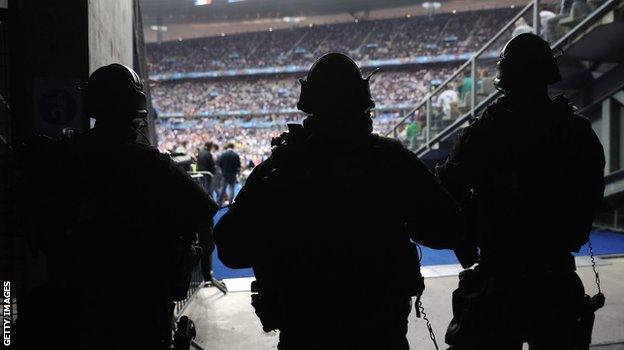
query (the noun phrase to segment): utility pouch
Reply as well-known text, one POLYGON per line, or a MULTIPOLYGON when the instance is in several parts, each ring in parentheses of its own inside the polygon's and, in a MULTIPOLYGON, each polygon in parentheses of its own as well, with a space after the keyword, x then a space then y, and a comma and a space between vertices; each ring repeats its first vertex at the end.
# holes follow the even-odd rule
POLYGON ((591 342, 591 338, 592 334, 596 311, 604 306, 605 302, 605 296, 600 292, 592 297, 585 294, 582 311, 577 321, 577 328, 575 334, 575 345, 577 349, 588 349, 591 342))
POLYGON ((262 325, 264 332, 270 332, 280 328, 280 321, 277 312, 276 313, 277 305, 271 302, 271 294, 261 288, 259 282, 256 280, 251 282, 251 304, 262 325))
POLYGON ((174 335, 174 350, 190 350, 191 342, 196 336, 196 328, 194 322, 186 316, 182 316, 177 323, 177 328, 174 335))
POLYGON ((420 261, 421 257, 419 251, 419 247, 414 243, 409 243, 408 258, 409 265, 408 278, 407 280, 409 285, 408 289, 410 293, 410 296, 418 296, 422 295, 425 289, 424 277, 422 275, 420 268, 421 268, 420 261))
POLYGON ((183 243, 178 246, 176 254, 176 259, 174 275, 172 277, 172 297, 174 301, 178 301, 186 299, 192 277, 193 271, 198 264, 202 249, 194 243, 183 243))
POLYGON ((482 271, 475 269, 463 270, 459 275, 459 285, 452 295, 452 303, 453 317, 447 329, 445 337, 446 343, 450 345, 467 344, 478 344, 480 340, 487 331, 488 328, 492 327, 493 312, 496 307, 496 296, 489 283, 486 282, 487 278, 482 271), (493 306, 489 307, 491 301, 493 306))

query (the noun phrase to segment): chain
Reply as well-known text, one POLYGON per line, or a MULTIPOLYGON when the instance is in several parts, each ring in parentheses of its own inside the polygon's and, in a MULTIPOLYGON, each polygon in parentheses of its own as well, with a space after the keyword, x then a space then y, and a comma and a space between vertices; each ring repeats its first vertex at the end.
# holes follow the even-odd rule
POLYGON ((599 273, 597 272, 595 259, 594 255, 593 248, 591 241, 591 239, 588 239, 588 244, 590 255, 591 262, 593 271, 595 275, 595 282, 597 286, 598 292, 601 293, 601 287, 599 273))
POLYGON ((436 337, 434 332, 430 321, 428 318, 424 308, 421 301, 420 296, 418 296, 415 303, 415 307, 417 314, 418 318, 421 314, 424 321, 425 320, 427 328, 428 328, 429 335, 434 345, 436 350, 439 350, 438 343, 437 345, 436 337))
MULTIPOLYGON (((422 293, 416 296, 416 300, 414 304, 414 308, 416 312, 416 317, 420 319, 422 315, 423 320, 425 320, 428 330, 430 338, 434 345, 436 350, 439 350, 438 343, 437 345, 436 337, 434 332, 430 321, 427 316, 421 300, 422 293)), ((414 243, 418 250, 419 266, 422 260, 422 251, 420 245, 414 242, 414 243)))

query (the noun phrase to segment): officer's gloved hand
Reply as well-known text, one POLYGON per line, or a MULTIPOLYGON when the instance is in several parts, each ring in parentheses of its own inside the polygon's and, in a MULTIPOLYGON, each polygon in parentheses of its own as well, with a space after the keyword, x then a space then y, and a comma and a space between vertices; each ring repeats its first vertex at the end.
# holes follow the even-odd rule
POLYGON ((476 245, 472 244, 461 244, 453 250, 462 267, 465 269, 469 268, 475 264, 479 261, 479 254, 476 245))

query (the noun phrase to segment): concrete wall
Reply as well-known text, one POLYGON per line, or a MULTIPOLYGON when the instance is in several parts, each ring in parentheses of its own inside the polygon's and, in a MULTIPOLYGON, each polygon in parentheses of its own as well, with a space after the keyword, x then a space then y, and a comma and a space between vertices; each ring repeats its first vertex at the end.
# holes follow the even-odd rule
POLYGON ((18 139, 24 139, 35 133, 57 136, 63 128, 85 129, 89 127, 89 119, 84 116, 80 92, 77 87, 88 78, 89 74, 102 65, 118 62, 133 67, 133 0, 70 0, 56 1, 22 0, 20 6, 16 6, 11 19, 15 25, 12 36, 12 45, 11 49, 13 58, 12 78, 15 82, 15 113, 21 116, 16 126, 18 139))
POLYGON ((132 67, 133 63, 133 5, 132 0, 88 0, 88 36, 89 58, 89 73, 104 65, 117 62, 132 67))
MULTIPOLYGON (((10 82, 10 98, 14 139, 13 144, 18 145, 34 134, 40 133, 58 137, 61 130, 67 127, 84 130, 89 127, 89 120, 83 113, 81 93, 78 87, 99 66, 118 61, 131 67, 133 63, 133 0, 65 0, 59 1, 27 0, 10 0, 8 21, 3 20, 3 24, 9 23, 10 82)), ((18 295, 26 295, 28 291, 47 280, 43 256, 27 249, 24 237, 15 238, 15 255, 20 257, 20 269, 11 270, 17 282, 18 295)), ((7 205, 0 207, 0 215, 7 212, 7 205)), ((23 234, 24 230, 14 230, 19 234, 23 234)), ((0 8, 5 3, 0 0, 0 8)))
POLYGON ((87 22, 87 4, 85 0, 44 1, 24 0, 12 11, 10 20, 13 25, 11 38, 13 94, 14 113, 21 117, 16 119, 16 125, 18 140, 27 138, 34 133, 42 133, 50 135, 56 135, 64 127, 80 128, 84 127, 81 110, 80 92, 77 88, 79 83, 88 77, 87 22))

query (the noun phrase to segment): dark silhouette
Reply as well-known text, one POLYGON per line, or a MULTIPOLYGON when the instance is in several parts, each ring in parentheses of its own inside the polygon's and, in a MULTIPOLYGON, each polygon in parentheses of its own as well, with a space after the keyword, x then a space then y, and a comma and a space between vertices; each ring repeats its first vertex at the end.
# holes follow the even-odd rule
POLYGON ((199 153, 197 161, 197 166, 199 171, 208 171, 214 174, 215 170, 215 161, 212 152, 213 146, 213 142, 206 142, 203 149, 199 153))
POLYGON ((172 339, 173 300, 185 299, 190 280, 190 272, 197 262, 196 233, 210 235, 211 218, 218 208, 201 187, 167 156, 136 139, 143 136, 137 127, 145 123, 146 112, 142 81, 134 71, 120 64, 112 64, 98 69, 89 77, 84 97, 87 114, 96 119, 95 128, 83 134, 57 141, 44 143, 46 147, 31 146, 28 161, 34 168, 26 172, 28 191, 24 198, 36 220, 31 243, 45 254, 49 280, 28 297, 20 307, 19 329, 23 330, 20 343, 25 349, 48 349, 62 340, 64 349, 169 349, 172 339), (46 182, 41 181, 40 174, 46 174, 46 182))
POLYGON ((206 171, 211 173, 211 175, 206 174, 204 177, 204 185, 208 193, 212 194, 213 177, 215 176, 216 172, 216 165, 214 156, 212 152, 214 145, 212 142, 206 142, 203 147, 200 151, 197 157, 197 170, 204 172, 206 171))
POLYGON ((370 110, 375 106, 369 91, 369 79, 363 79, 355 62, 345 55, 334 53, 321 57, 311 68, 306 80, 301 80, 301 92, 298 108, 310 115, 302 125, 289 125, 289 132, 273 140, 274 149, 271 156, 255 168, 233 204, 214 229, 220 259, 228 266, 234 268, 253 267, 257 281, 252 287, 252 302, 265 330, 280 329, 280 349, 407 349, 407 317, 411 309, 411 297, 420 294, 424 287, 419 268, 418 252, 410 240, 435 248, 459 248, 461 239, 460 213, 456 204, 416 156, 396 141, 373 134, 370 110), (380 191, 374 186, 379 183, 396 184, 401 187, 393 191, 380 191))
POLYGON ((594 214, 602 200, 604 188, 603 174, 605 162, 602 147, 588 120, 576 114, 573 106, 562 96, 549 99, 547 86, 561 80, 555 57, 547 42, 532 34, 521 34, 509 42, 502 51, 496 85, 504 94, 464 130, 445 163, 438 167, 438 174, 442 183, 461 204, 468 215, 472 240, 480 249, 480 260, 477 268, 460 273, 459 287, 453 294, 453 318, 446 335, 446 341, 456 349, 521 349, 522 343, 527 342, 535 349, 558 349, 587 348, 592 330, 583 326, 594 315, 588 309, 583 286, 575 271, 575 264, 571 252, 577 251, 587 241, 594 214))
MULTIPOLYGON (((213 175, 204 174, 204 185, 207 192, 212 196, 212 190, 213 178, 216 173, 216 165, 212 152, 214 145, 212 142, 206 142, 203 149, 199 152, 197 160, 197 171, 208 171, 213 175)), ((214 250, 214 241, 211 234, 201 234, 199 237, 199 246, 203 249, 200 256, 201 264, 201 269, 204 281, 211 282, 212 280, 212 253, 214 250)))
POLYGON ((237 178, 241 168, 241 163, 239 155, 234 150, 234 143, 230 143, 226 145, 226 150, 222 153, 217 161, 218 166, 220 167, 223 181, 219 201, 223 203, 226 193, 231 204, 235 195, 235 190, 237 182, 237 178))
POLYGON ((192 170, 193 157, 187 153, 187 146, 188 142, 184 141, 181 146, 176 149, 170 151, 170 155, 173 161, 184 170, 188 172, 192 170))

